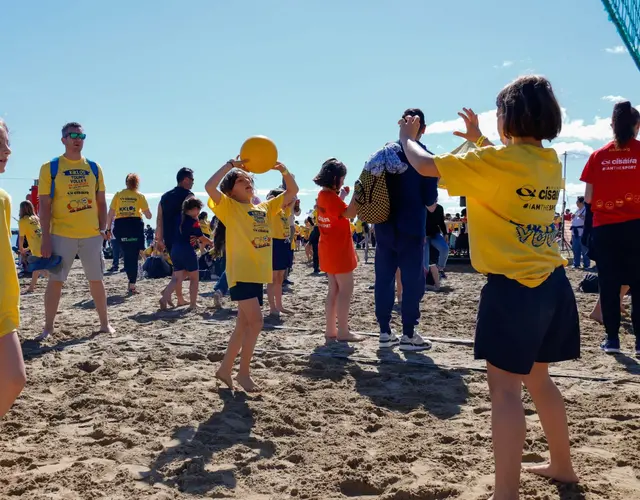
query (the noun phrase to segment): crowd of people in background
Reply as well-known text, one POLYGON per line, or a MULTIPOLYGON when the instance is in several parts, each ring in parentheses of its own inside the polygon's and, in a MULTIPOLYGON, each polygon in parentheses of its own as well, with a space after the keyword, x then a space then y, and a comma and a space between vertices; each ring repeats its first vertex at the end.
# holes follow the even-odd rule
MULTIPOLYGON (((577 482, 571 459, 568 425, 562 395, 548 374, 549 363, 574 359, 580 356, 580 328, 575 296, 565 271, 566 262, 558 249, 558 222, 554 215, 562 180, 562 169, 555 150, 543 147, 543 140, 554 140, 562 128, 562 114, 550 83, 542 77, 527 75, 506 86, 497 96, 498 131, 503 146, 495 146, 481 131, 476 113, 466 107, 460 114, 467 130, 455 133, 476 147, 463 155, 433 155, 422 141, 426 128, 425 114, 418 108, 406 109, 399 122, 399 140, 384 145, 365 162, 365 170, 384 172, 390 205, 386 221, 372 225, 357 219, 359 206, 346 183, 347 165, 333 157, 324 162, 313 180, 320 189, 314 210, 301 225, 293 220, 300 214, 297 180, 282 162, 273 167, 282 175, 282 185, 272 189, 264 202, 256 198, 255 179, 242 159, 228 160, 205 184, 215 218, 209 222, 192 190, 195 182, 193 169, 179 169, 176 186, 162 196, 157 210, 155 230, 143 222, 153 216, 136 174, 127 175, 124 188, 107 205, 103 168, 82 155, 86 134, 80 123, 67 123, 62 130, 63 154, 41 165, 39 211, 26 202, 20 205, 20 252, 29 244, 28 266, 35 274, 29 290, 34 290, 40 273, 49 275, 44 300, 44 328, 37 341, 53 336, 61 293, 77 255, 97 311, 100 333, 116 333, 109 320, 104 279, 104 243, 110 242, 116 271, 122 255, 127 279, 127 293, 135 295, 140 262, 145 256, 166 266, 172 278, 159 297, 160 309, 184 306, 196 309, 202 261, 217 268, 214 302, 218 307, 226 294, 238 305, 238 317, 216 377, 232 389, 239 387, 250 393, 261 389, 249 370, 256 343, 263 326, 263 299, 266 287, 270 317, 293 312, 283 305, 282 293, 295 250, 303 250, 314 273, 325 273, 328 281, 324 334, 326 343, 363 341, 350 330, 350 306, 358 260, 357 247, 375 247, 374 300, 380 347, 422 352, 432 347, 429 338, 419 330, 421 302, 430 278, 436 288, 445 277, 449 254, 469 255, 476 270, 488 277, 480 298, 474 348, 475 359, 486 360, 490 398, 495 465, 495 500, 517 498, 526 428, 521 392, 524 383, 539 413, 550 451, 550 463, 530 468, 531 472, 563 482, 577 482), (468 208, 453 216, 446 215, 438 200, 439 182, 454 196, 464 196, 468 208), (525 195, 546 191, 548 205, 521 203, 522 186, 533 186, 525 195), (401 332, 394 331, 391 322, 396 295, 400 296, 401 332), (183 296, 183 281, 189 281, 189 301, 183 296), (239 369, 234 380, 234 364, 239 357, 239 369)), ((614 141, 592 154, 581 177, 587 187, 570 222, 575 267, 597 265, 602 316, 607 336, 600 347, 607 353, 620 353, 620 295, 626 285, 633 293, 632 323, 636 334, 640 334, 640 309, 637 298, 640 285, 640 143, 636 139, 640 126, 639 112, 627 102, 616 104, 612 120, 614 141)), ((25 385, 25 372, 18 335, 20 291, 10 239, 10 197, 0 189, 0 262, 3 284, 0 290, 0 416, 4 415, 25 385)), ((4 173, 10 153, 8 128, 0 120, 0 173, 4 173)), ((640 355, 640 337, 636 337, 636 354, 640 355)))

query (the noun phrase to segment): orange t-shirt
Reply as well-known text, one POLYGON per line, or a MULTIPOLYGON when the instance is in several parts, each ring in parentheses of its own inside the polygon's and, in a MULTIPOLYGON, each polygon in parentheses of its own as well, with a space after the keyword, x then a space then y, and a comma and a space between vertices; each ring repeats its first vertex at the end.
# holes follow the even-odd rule
POLYGON ((351 234, 350 223, 348 219, 342 216, 347 206, 334 191, 323 190, 318 194, 317 207, 318 214, 317 221, 320 232, 320 237, 318 251, 321 270, 329 274, 342 274, 352 272, 357 266, 356 256, 351 234))

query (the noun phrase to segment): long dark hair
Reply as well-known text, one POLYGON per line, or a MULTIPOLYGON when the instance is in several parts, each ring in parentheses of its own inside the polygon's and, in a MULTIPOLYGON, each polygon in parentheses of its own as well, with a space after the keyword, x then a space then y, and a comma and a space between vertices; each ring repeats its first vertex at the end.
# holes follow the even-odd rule
POLYGON ((21 218, 26 217, 36 216, 34 207, 31 201, 26 200, 20 203, 19 212, 19 219, 23 219, 21 218))
POLYGON ((213 258, 221 258, 223 255, 225 250, 226 234, 226 228, 224 224, 219 220, 221 219, 216 219, 215 227, 213 229, 213 258))
POLYGON ((617 148, 621 148, 627 145, 630 140, 635 138, 635 129, 640 119, 640 114, 637 109, 633 108, 629 101, 615 103, 612 116, 612 126, 614 134, 614 140, 617 148))

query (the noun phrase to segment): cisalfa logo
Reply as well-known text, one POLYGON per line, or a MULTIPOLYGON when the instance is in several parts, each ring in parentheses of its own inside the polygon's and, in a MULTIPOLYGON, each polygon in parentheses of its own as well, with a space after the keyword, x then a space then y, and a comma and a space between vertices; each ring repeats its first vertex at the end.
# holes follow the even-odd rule
POLYGON ((529 201, 536 197, 536 190, 534 187, 530 185, 526 185, 516 190, 516 193, 522 201, 529 201))

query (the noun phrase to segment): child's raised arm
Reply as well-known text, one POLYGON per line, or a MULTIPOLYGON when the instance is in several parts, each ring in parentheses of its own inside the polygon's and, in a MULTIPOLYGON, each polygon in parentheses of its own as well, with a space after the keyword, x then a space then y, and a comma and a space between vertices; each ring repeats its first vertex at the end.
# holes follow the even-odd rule
POLYGON ((219 191, 218 186, 228 172, 235 168, 245 169, 244 164, 247 161, 235 160, 229 160, 217 171, 213 175, 207 182, 205 185, 205 190, 215 204, 219 204, 223 194, 219 191))
MULTIPOLYGON (((399 121, 400 131, 400 140, 403 146, 404 151, 411 165, 422 175, 426 177, 441 177, 434 160, 434 157, 425 151, 420 147, 415 139, 420 129, 420 124, 419 117, 411 116, 399 121)), ((466 131, 464 132, 454 131, 455 135, 473 143, 480 147, 494 146, 480 131, 478 117, 471 109, 463 108, 463 111, 457 114, 464 120, 466 131)))
POLYGON ((299 188, 294 178, 283 164, 278 162, 275 166, 274 169, 280 172, 284 178, 286 189, 282 195, 283 199, 282 205, 286 206, 292 203, 295 199, 297 194, 298 194, 299 188))

